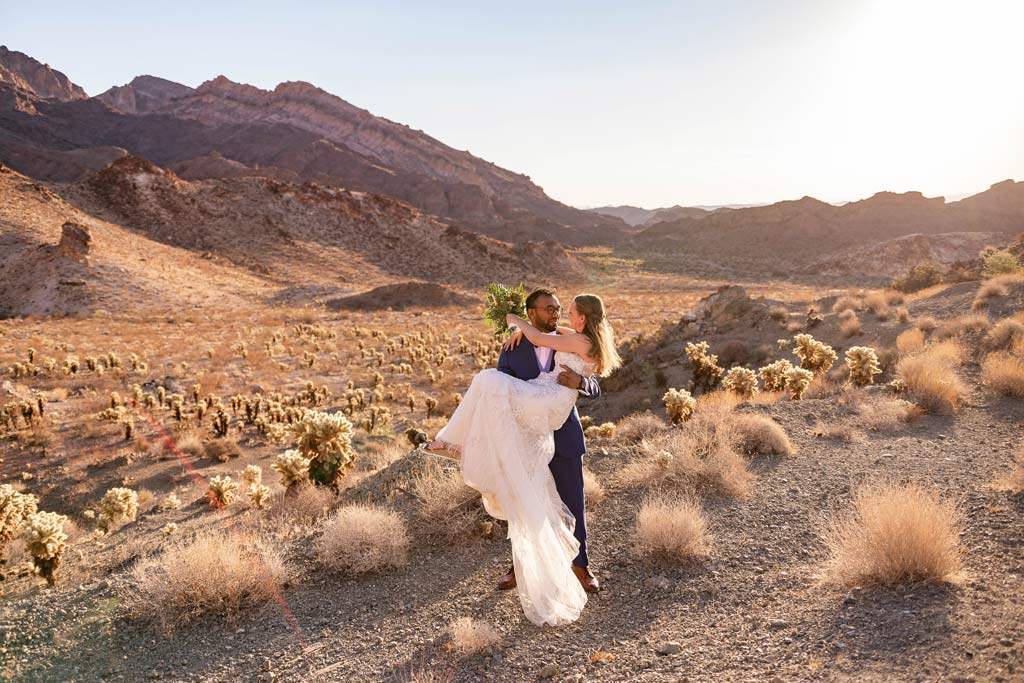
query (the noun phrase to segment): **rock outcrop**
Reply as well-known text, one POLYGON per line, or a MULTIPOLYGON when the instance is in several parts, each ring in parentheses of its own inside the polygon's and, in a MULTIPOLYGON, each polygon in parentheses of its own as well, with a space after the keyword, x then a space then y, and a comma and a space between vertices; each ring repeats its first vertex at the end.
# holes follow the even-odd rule
POLYGON ((85 226, 68 221, 62 225, 61 237, 57 247, 58 252, 67 258, 86 265, 90 265, 90 256, 92 237, 89 229, 85 226))
POLYGON ((0 46, 0 83, 9 83, 42 98, 50 98, 60 101, 69 101, 83 99, 89 97, 82 88, 69 80, 66 75, 50 67, 21 52, 9 50, 6 46, 0 46))
POLYGON ((115 86, 97 96, 96 99, 119 111, 129 114, 140 114, 158 110, 177 98, 188 96, 196 92, 193 88, 162 78, 145 75, 136 77, 129 83, 123 86, 115 86))

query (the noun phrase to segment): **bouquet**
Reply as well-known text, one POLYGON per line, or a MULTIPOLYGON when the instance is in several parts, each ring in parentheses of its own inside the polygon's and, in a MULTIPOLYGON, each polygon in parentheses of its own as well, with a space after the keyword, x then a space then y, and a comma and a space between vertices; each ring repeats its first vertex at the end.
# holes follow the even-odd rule
POLYGON ((491 283, 487 286, 486 298, 485 322, 495 328, 495 336, 499 337, 509 331, 506 319, 506 315, 510 313, 526 318, 525 303, 527 293, 522 283, 514 288, 498 283, 491 283))

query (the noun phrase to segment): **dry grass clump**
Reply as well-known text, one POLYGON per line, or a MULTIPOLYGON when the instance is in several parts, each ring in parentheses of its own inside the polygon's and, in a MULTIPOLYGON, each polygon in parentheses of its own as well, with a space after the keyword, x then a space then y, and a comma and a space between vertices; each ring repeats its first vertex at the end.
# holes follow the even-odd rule
POLYGON ((982 283, 978 290, 972 303, 972 308, 976 310, 983 308, 988 304, 991 299, 1005 296, 1009 293, 1007 287, 1002 283, 996 280, 990 280, 982 283))
POLYGON ((908 397, 925 411, 940 414, 950 414, 956 412, 960 404, 967 394, 967 388, 957 373, 955 357, 959 357, 956 345, 946 345, 934 344, 925 347, 922 351, 903 358, 897 363, 895 375, 901 386, 905 388, 908 397))
POLYGON ((1001 396, 1013 398, 1024 398, 1024 358, 1013 353, 999 351, 989 354, 982 363, 982 382, 1001 396))
POLYGON ((256 537, 239 533, 206 533, 193 539, 174 542, 161 554, 144 558, 136 563, 130 573, 130 581, 118 589, 122 601, 132 616, 143 621, 155 623, 166 632, 205 614, 233 615, 247 607, 265 604, 276 596, 280 587, 288 581, 290 573, 278 548, 256 537))
POLYGON ((969 333, 980 332, 986 331, 990 327, 990 322, 987 316, 983 314, 965 314, 942 322, 935 330, 933 334, 935 339, 940 340, 959 337, 969 333))
POLYGON ((983 341, 983 347, 989 351, 1010 350, 1015 346, 1024 343, 1024 322, 1016 318, 1007 318, 997 322, 986 335, 983 341))
POLYGON ((745 460, 736 450, 737 436, 725 408, 710 406, 681 427, 656 436, 649 441, 644 441, 637 445, 637 458, 624 466, 619 474, 626 485, 662 485, 685 489, 696 488, 727 496, 742 498, 749 495, 754 476, 748 469, 745 460))
POLYGON ((410 490, 420 503, 416 516, 419 529, 430 536, 440 538, 448 542, 471 535, 476 527, 478 512, 477 504, 478 493, 465 484, 459 469, 451 467, 444 467, 439 463, 428 460, 412 479, 410 490))
POLYGON ((913 328, 900 333, 896 339, 896 347, 899 352, 904 353, 912 353, 917 351, 923 347, 925 343, 925 333, 921 330, 917 328, 913 328))
POLYGON ((318 486, 308 480, 294 487, 274 496, 269 517, 268 518, 272 525, 278 525, 295 523, 302 524, 310 524, 315 522, 328 512, 337 499, 333 488, 318 486))
POLYGON ((841 315, 841 320, 839 330, 844 338, 850 338, 862 334, 862 323, 853 311, 847 311, 841 315))
POLYGON ((901 399, 885 398, 880 398, 859 403, 855 406, 855 412, 858 418, 857 422, 860 427, 869 431, 884 433, 897 431, 918 418, 921 414, 921 409, 912 403, 901 399))
POLYGON ((636 549, 641 555, 681 562, 689 562, 707 557, 709 553, 710 543, 706 519, 699 501, 689 496, 671 497, 662 494, 646 499, 638 512, 636 522, 636 549))
POLYGON ((402 519, 397 513, 372 506, 350 505, 339 509, 324 522, 322 533, 315 545, 317 556, 320 563, 329 569, 356 574, 371 572, 404 566, 408 560, 409 537, 402 519))
POLYGON ((959 544, 962 516, 956 506, 939 498, 936 493, 915 484, 882 483, 863 486, 854 494, 852 510, 831 519, 823 537, 830 555, 826 565, 825 580, 841 585, 892 584, 925 580, 946 581, 954 579, 961 568, 961 552, 959 544))
POLYGON ((583 480, 584 498, 588 506, 598 504, 602 502, 608 497, 604 487, 593 472, 588 467, 583 467, 583 480))
POLYGON ((631 414, 621 419, 617 425, 618 436, 620 443, 631 444, 650 438, 654 435, 664 431, 668 426, 664 420, 650 412, 631 414))
POLYGON ((914 320, 914 326, 926 335, 932 334, 938 327, 939 323, 933 316, 920 316, 914 320))
POLYGON ((785 306, 779 305, 771 306, 768 313, 771 320, 778 322, 785 322, 788 317, 788 312, 785 306))
POLYGON ((766 415, 754 414, 738 414, 729 417, 731 427, 736 432, 736 445, 741 452, 752 455, 759 454, 790 455, 795 453, 795 449, 782 426, 766 415))
POLYGON ((487 622, 469 617, 461 617, 452 623, 449 627, 454 648, 461 656, 469 656, 486 650, 490 648, 501 640, 501 636, 493 626, 487 622))
POLYGON ((839 297, 833 305, 832 309, 832 313, 839 314, 845 311, 857 311, 862 310, 862 301, 855 297, 847 295, 839 297))

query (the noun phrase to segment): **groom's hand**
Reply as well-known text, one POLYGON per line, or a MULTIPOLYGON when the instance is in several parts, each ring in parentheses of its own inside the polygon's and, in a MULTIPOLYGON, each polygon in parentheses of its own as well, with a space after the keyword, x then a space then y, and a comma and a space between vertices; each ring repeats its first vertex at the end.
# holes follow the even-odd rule
POLYGON ((582 385, 582 376, 571 369, 564 364, 559 364, 562 369, 556 380, 562 385, 575 390, 579 390, 582 385))

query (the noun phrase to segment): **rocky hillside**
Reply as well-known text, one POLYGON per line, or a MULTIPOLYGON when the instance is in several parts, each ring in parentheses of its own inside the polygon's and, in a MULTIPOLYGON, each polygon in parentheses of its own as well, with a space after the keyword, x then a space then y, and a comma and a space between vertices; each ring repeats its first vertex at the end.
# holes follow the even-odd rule
POLYGON ((356 295, 368 287, 419 279, 475 289, 491 280, 575 281, 586 277, 582 263, 560 243, 547 241, 511 244, 455 227, 388 196, 342 190, 312 182, 296 183, 258 176, 188 181, 137 156, 124 156, 76 184, 46 187, 5 167, 0 175, 1 220, 5 229, 0 235, 0 315, 9 316, 32 314, 84 314, 98 310, 217 305, 226 302, 307 303, 315 299, 356 295), (81 226, 90 236, 82 259, 68 259, 61 230, 64 225, 81 226))
MULTIPOLYGON (((286 82, 269 92, 219 76, 195 89, 152 76, 143 76, 86 101, 80 96, 47 100, 21 82, 0 80, 0 161, 39 180, 76 181, 103 165, 61 164, 65 151, 122 148, 164 167, 215 154, 273 177, 287 177, 355 190, 390 195, 425 212, 505 240, 554 239, 571 244, 617 243, 626 227, 621 220, 569 207, 548 197, 528 176, 512 172, 445 144, 405 125, 380 118, 306 82, 286 82)), ((219 168, 207 165, 205 171, 216 173, 219 168)))
POLYGON ((0 46, 0 83, 8 84, 29 92, 41 98, 50 98, 60 101, 67 101, 84 99, 88 96, 81 87, 73 83, 62 73, 46 65, 23 53, 9 50, 6 46, 0 46))

